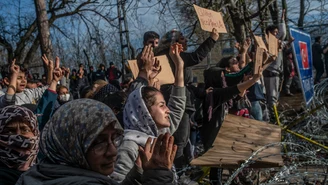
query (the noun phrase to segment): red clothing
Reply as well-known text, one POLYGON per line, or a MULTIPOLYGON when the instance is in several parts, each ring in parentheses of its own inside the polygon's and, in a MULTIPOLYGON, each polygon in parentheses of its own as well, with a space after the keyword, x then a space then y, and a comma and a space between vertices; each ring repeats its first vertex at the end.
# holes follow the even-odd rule
POLYGON ((113 66, 109 68, 108 73, 109 73, 108 80, 111 81, 116 79, 114 72, 115 72, 115 66, 113 66))

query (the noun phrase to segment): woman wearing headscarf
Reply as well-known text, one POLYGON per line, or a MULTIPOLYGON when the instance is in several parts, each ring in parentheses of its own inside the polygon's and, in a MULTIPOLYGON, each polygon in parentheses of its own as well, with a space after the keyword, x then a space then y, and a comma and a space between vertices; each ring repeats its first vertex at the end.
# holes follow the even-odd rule
POLYGON ((37 123, 37 119, 33 112, 27 108, 13 105, 0 109, 0 180, 0 184, 7 185, 14 185, 17 181, 22 173, 28 170, 35 162, 38 151, 39 137, 39 132, 37 123))
MULTIPOLYGON (((108 177, 113 171, 117 153, 116 149, 119 145, 121 141, 123 131, 114 114, 110 108, 103 103, 90 99, 74 100, 65 104, 59 108, 44 128, 41 137, 40 147, 46 158, 22 175, 17 184, 52 185, 68 184, 72 185, 83 184, 93 185, 104 184, 116 184, 118 183, 108 177)), ((123 184, 133 184, 137 181, 147 185, 147 180, 156 178, 151 176, 154 172, 150 169, 142 178, 140 174, 140 168, 135 167, 127 177, 123 184)), ((157 166, 162 170, 156 171, 160 177, 167 176, 171 177, 172 173, 167 169, 157 166)), ((158 160, 164 156, 157 156, 158 160)), ((172 179, 168 179, 171 180, 164 183, 169 183, 172 179)))
POLYGON ((170 53, 176 66, 175 77, 175 84, 172 90, 170 98, 167 105, 161 92, 157 89, 153 87, 147 86, 140 87, 136 89, 129 95, 123 111, 123 120, 125 129, 123 142, 118 151, 118 158, 115 166, 115 170, 112 176, 115 180, 122 181, 133 166, 134 162, 138 156, 138 150, 139 146, 144 146, 148 137, 156 138, 159 134, 166 133, 174 134, 181 121, 185 107, 186 100, 183 73, 183 61, 179 54, 179 45, 172 45, 170 53))
MULTIPOLYGON (((183 46, 183 50, 180 55, 184 62, 185 74, 192 73, 191 67, 196 65, 203 61, 207 56, 210 51, 214 48, 216 42, 219 38, 219 33, 214 27, 209 37, 202 43, 199 46, 195 51, 191 52, 187 52, 187 43, 188 41, 185 35, 181 32, 175 29, 168 32, 162 37, 158 47, 154 49, 155 56, 163 55, 167 55, 171 67, 174 72, 175 70, 174 63, 169 55, 169 52, 171 43, 178 42, 183 46)), ((176 157, 175 166, 178 168, 183 168, 184 165, 188 164, 188 160, 187 158, 188 154, 184 152, 188 142, 190 134, 190 121, 191 115, 195 112, 195 108, 192 102, 190 102, 190 91, 186 87, 186 96, 187 98, 185 111, 180 126, 174 135, 176 144, 178 145, 178 149, 176 157)), ((166 101, 168 101, 172 88, 172 84, 166 84, 161 86, 161 91, 163 94, 166 101)))

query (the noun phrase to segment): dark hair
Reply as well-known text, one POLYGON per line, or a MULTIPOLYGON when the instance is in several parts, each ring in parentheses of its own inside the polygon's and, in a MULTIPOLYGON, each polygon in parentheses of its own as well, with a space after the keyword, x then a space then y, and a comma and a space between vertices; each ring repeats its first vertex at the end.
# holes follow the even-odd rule
POLYGON ((143 99, 146 106, 149 111, 150 107, 154 105, 156 101, 155 95, 157 92, 161 92, 159 90, 155 88, 150 86, 145 86, 147 87, 142 87, 141 92, 142 96, 142 100, 143 99))
POLYGON ((121 112, 123 108, 127 98, 127 94, 123 92, 118 92, 120 91, 116 92, 115 92, 104 98, 101 102, 102 102, 108 106, 112 109, 116 109, 114 110, 121 112))
POLYGON ((80 62, 79 67, 82 67, 84 65, 81 63, 80 62))
POLYGON ((205 83, 198 83, 197 87, 200 88, 205 88, 205 83))
POLYGON ((124 75, 124 79, 122 83, 122 84, 126 84, 130 82, 131 80, 132 78, 133 80, 133 75, 131 73, 127 73, 129 74, 124 75))
POLYGON ((278 29, 278 26, 274 25, 269 25, 266 29, 265 31, 267 35, 268 34, 270 33, 268 32, 272 32, 276 29, 278 29))
POLYGON ((100 70, 103 66, 105 69, 105 65, 104 64, 100 64, 99 66, 100 70))
POLYGON ((7 64, 1 67, 1 72, 2 78, 6 78, 5 77, 9 78, 10 76, 10 71, 9 73, 10 69, 10 66, 7 64))
POLYGON ((115 64, 112 62, 110 62, 110 66, 113 65, 115 64))
POLYGON ((150 39, 159 39, 159 34, 155 33, 157 32, 151 31, 147 31, 149 32, 145 32, 144 35, 143 42, 145 43, 150 39))
POLYGON ((58 88, 56 90, 58 95, 61 88, 62 90, 64 88, 68 90, 69 92, 69 90, 66 86, 60 85, 56 87, 58 88))
POLYGON ((225 57, 220 60, 217 64, 216 66, 222 68, 230 67, 230 63, 229 60, 234 57, 232 56, 228 56, 230 57, 225 57))
POLYGON ((321 38, 321 36, 317 36, 316 38, 315 36, 315 42, 319 42, 321 38))
POLYGON ((91 91, 92 93, 93 87, 92 86, 85 86, 87 87, 83 87, 81 90, 80 95, 81 98, 90 98, 86 95, 90 94, 91 91))
POLYGON ((28 78, 27 83, 33 83, 31 84, 35 83, 35 84, 39 82, 36 80, 29 79, 28 78))

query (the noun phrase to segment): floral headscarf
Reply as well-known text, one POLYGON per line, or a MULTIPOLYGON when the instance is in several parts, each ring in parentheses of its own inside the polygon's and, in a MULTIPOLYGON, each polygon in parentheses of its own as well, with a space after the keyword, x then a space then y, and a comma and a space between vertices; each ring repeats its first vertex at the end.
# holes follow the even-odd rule
POLYGON ((93 99, 97 100, 102 102, 107 96, 114 93, 119 91, 115 86, 111 84, 108 84, 103 87, 97 92, 96 93, 93 97, 93 99))
POLYGON ((10 168, 18 168, 27 162, 32 162, 27 166, 31 166, 34 164, 38 151, 39 140, 40 136, 37 123, 37 119, 35 115, 34 115, 32 111, 24 107, 12 105, 13 106, 8 106, 0 109, 0 162, 1 162, 10 168), (4 129, 9 123, 16 119, 21 120, 25 123, 27 123, 35 137, 28 138, 21 135, 13 134, 7 134, 3 133, 4 129))
POLYGON ((126 129, 139 131, 144 133, 150 136, 154 136, 157 137, 160 133, 164 133, 169 131, 168 127, 159 131, 156 125, 145 104, 143 99, 142 98, 142 94, 141 92, 143 87, 139 88, 135 89, 129 96, 125 105, 123 113, 124 128, 126 129))
POLYGON ((42 140, 40 141, 41 150, 48 160, 54 163, 58 164, 58 163, 80 168, 89 169, 89 165, 85 157, 89 147, 101 132, 109 125, 114 124, 114 128, 123 133, 123 131, 112 110, 106 105, 98 101, 90 99, 79 99, 68 102, 60 107, 46 125, 41 135, 42 140))

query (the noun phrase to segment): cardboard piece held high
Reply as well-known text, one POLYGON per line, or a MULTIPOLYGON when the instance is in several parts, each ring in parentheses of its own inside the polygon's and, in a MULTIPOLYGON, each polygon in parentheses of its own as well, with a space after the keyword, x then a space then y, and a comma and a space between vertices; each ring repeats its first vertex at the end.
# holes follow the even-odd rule
MULTIPOLYGON (((191 165, 236 169, 240 167, 241 164, 247 160, 258 150, 264 146, 274 143, 281 142, 281 129, 279 126, 255 120, 229 114, 227 115, 213 144, 213 147, 200 157, 192 160, 191 165)), ((275 145, 265 149, 257 154, 253 159, 255 162, 248 167, 255 168, 276 167, 284 165, 281 154, 281 146, 275 145)))
POLYGON ((268 39, 268 50, 271 55, 278 56, 278 40, 275 36, 270 33, 269 33, 267 37, 268 39))
MULTIPOLYGON (((162 68, 161 72, 158 74, 156 78, 158 79, 161 85, 166 84, 173 84, 175 80, 172 70, 169 63, 168 59, 166 55, 162 55, 160 56, 156 56, 156 58, 160 61, 160 65, 162 68)), ((139 69, 137 64, 137 60, 128 60, 129 65, 131 69, 131 70, 135 80, 136 79, 139 73, 139 69)))
POLYGON ((263 52, 266 51, 262 48, 258 47, 256 50, 255 61, 254 63, 253 74, 258 74, 258 70, 261 65, 262 68, 263 64, 263 52))
POLYGON ((201 28, 205 31, 213 32, 211 31, 213 30, 211 29, 216 28, 219 33, 227 33, 227 32, 222 16, 220 12, 215 12, 215 11, 203 8, 196 5, 193 5, 197 14, 198 18, 200 22, 201 28))
POLYGON ((254 37, 255 41, 259 48, 262 48, 267 51, 268 50, 261 36, 258 36, 254 35, 254 37))

